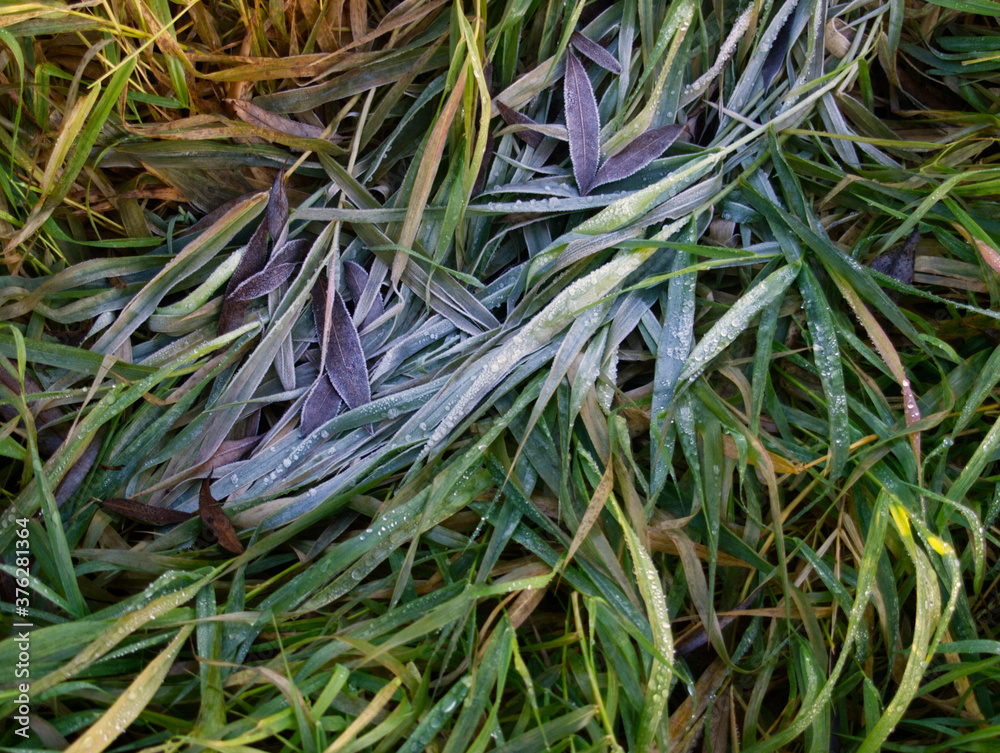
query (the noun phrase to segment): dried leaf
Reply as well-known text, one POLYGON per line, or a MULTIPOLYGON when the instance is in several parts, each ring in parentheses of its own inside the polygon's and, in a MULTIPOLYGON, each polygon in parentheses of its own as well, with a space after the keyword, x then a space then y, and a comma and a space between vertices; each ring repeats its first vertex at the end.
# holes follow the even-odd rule
POLYGON ((271 189, 267 209, 267 222, 270 235, 277 246, 288 218, 289 210, 287 194, 284 183, 285 170, 282 168, 276 177, 271 189))
POLYGON ((168 525, 181 523, 190 519, 194 514, 138 502, 127 498, 111 498, 104 500, 96 500, 103 509, 116 513, 132 520, 159 525, 168 525))
POLYGON ((330 303, 330 331, 324 336, 320 331, 325 320, 328 305, 326 297, 327 282, 323 274, 314 286, 312 293, 312 308, 319 340, 325 349, 325 367, 331 383, 347 404, 352 409, 371 401, 367 369, 359 337, 342 297, 337 291, 330 303))
POLYGON ((574 31, 570 38, 570 43, 583 55, 599 66, 619 76, 622 71, 619 61, 609 52, 604 48, 579 32, 574 31))
POLYGON ((670 125, 645 132, 630 142, 619 152, 606 160, 596 175, 591 188, 626 178, 634 174, 662 155, 683 132, 684 127, 677 125, 670 125))
POLYGON ((239 301, 232 298, 233 294, 240 284, 263 269, 266 263, 266 245, 268 222, 262 221, 251 238, 235 271, 227 284, 219 320, 218 335, 223 335, 241 325, 248 307, 247 301, 239 301))
MULTIPOLYGON (((495 104, 505 122, 509 125, 538 126, 537 122, 525 115, 512 109, 499 100, 496 100, 495 104)), ((542 134, 534 130, 528 129, 516 131, 515 134, 533 148, 537 148, 541 143, 543 138, 542 134)))
POLYGON ((564 84, 564 94, 567 130, 569 135, 570 155, 575 177, 581 195, 586 195, 592 186, 597 170, 600 154, 599 134, 600 122, 596 99, 588 76, 581 63, 572 52, 568 50, 564 84))
POLYGON ((795 14, 789 14, 777 35, 761 67, 761 75, 764 91, 768 90, 773 80, 785 63, 786 55, 791 40, 792 18, 795 14))
POLYGON ((971 234, 960 223, 951 223, 969 244, 976 248, 982 258, 993 271, 1000 275, 1000 255, 992 245, 980 238, 976 238, 971 234))
MULTIPOLYGON (((368 274, 362 266, 354 262, 344 261, 343 266, 345 279, 350 290, 356 307, 360 301, 369 279, 368 274)), ((372 304, 365 316, 360 328, 363 329, 384 314, 383 302, 380 295, 376 294, 372 304)))
POLYGON ((210 489, 210 479, 206 478, 202 482, 199 497, 199 511, 201 519, 205 524, 215 535, 220 545, 228 551, 237 554, 243 553, 244 549, 236 534, 234 527, 217 502, 213 499, 210 489))
MULTIPOLYGON (((319 127, 295 121, 275 114, 247 101, 226 98, 225 102, 231 106, 239 119, 251 125, 267 128, 298 138, 324 139, 324 129, 319 127)), ((340 136, 332 136, 328 139, 335 142, 342 140, 340 136)))
POLYGON ((303 437, 308 436, 320 426, 336 416, 342 403, 342 399, 326 374, 322 374, 313 386, 302 407, 300 431, 303 437))
MULTIPOLYGON (((892 248, 878 256, 869 264, 870 268, 891 277, 896 280, 905 284, 911 284, 913 280, 916 247, 919 241, 919 232, 915 229, 904 243, 892 248)), ((901 296, 897 291, 889 291, 889 296, 898 301, 901 296)))

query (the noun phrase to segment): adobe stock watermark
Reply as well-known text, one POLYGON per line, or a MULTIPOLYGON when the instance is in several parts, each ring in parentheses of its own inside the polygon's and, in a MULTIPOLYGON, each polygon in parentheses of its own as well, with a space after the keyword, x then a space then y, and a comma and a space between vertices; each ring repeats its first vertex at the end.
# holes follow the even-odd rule
POLYGON ((31 708, 31 699, 29 694, 31 673, 31 649, 30 629, 34 626, 29 620, 30 597, 29 580, 31 557, 31 550, 29 538, 28 519, 22 518, 16 520, 15 559, 15 586, 13 634, 17 651, 16 661, 13 667, 17 693, 13 719, 15 723, 14 734, 28 740, 30 730, 29 719, 31 708))

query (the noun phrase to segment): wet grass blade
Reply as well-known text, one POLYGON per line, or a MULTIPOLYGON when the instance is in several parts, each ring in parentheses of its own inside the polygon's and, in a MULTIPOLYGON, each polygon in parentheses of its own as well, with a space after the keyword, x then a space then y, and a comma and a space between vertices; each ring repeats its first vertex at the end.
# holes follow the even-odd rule
POLYGON ((189 624, 180 629, 168 646, 152 661, 143 670, 131 684, 127 692, 121 695, 100 719, 88 728, 82 736, 65 750, 75 753, 83 753, 93 751, 99 753, 107 748, 139 716, 161 686, 175 659, 194 628, 189 624))

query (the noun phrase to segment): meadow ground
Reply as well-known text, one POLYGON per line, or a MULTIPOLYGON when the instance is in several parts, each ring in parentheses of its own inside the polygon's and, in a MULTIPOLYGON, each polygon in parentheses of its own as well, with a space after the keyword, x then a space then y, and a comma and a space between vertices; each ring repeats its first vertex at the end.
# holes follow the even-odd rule
POLYGON ((0 644, 0 747, 41 750, 386 752, 685 751, 995 751, 1000 727, 1000 571, 996 522, 1000 508, 1000 230, 997 113, 1000 108, 1000 9, 988 0, 673 2, 278 0, 22 0, 0 4, 0 474, 4 639, 0 644))

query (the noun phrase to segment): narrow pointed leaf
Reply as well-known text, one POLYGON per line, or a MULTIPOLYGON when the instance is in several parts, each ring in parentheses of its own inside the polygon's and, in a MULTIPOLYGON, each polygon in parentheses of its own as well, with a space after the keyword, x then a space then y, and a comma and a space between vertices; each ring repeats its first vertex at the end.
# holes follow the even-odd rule
POLYGON ((199 511, 201 519, 205 524, 215 535, 220 545, 226 550, 236 554, 241 554, 244 550, 242 545, 237 536, 233 525, 220 506, 212 497, 210 489, 211 484, 209 479, 205 478, 202 482, 199 497, 199 511))
POLYGON ((578 32, 574 31, 570 38, 570 42, 576 50, 596 64, 617 75, 620 75, 622 71, 619 61, 609 52, 603 47, 582 34, 578 32))
MULTIPOLYGON (((345 279, 353 297, 356 308, 368 283, 369 275, 363 267, 355 262, 345 261, 343 265, 345 279)), ((381 316, 385 312, 381 296, 376 294, 371 305, 360 326, 362 330, 381 316)))
POLYGON ((278 247, 272 252, 272 256, 267 265, 269 267, 286 263, 301 263, 305 258, 314 241, 306 238, 301 238, 288 241, 278 247))
MULTIPOLYGON (((292 120, 275 114, 247 101, 235 99, 226 99, 225 102, 232 107, 237 117, 245 123, 271 129, 298 138, 320 139, 324 138, 324 128, 292 120)), ((330 141, 336 142, 342 140, 341 136, 334 134, 328 137, 330 141)))
POLYGON ((138 502, 127 498, 108 498, 110 499, 97 501, 102 508, 136 521, 160 525, 167 525, 180 523, 188 521, 194 514, 138 502))
POLYGON ((342 403, 342 399, 326 374, 322 374, 311 389, 302 407, 300 429, 302 436, 308 436, 320 426, 336 416, 342 403))
MULTIPOLYGON (((537 122, 531 118, 509 107, 497 99, 495 103, 504 121, 509 125, 538 126, 537 122)), ((517 136, 527 143, 530 147, 537 148, 541 143, 544 135, 532 129, 527 129, 515 132, 517 136)))
MULTIPOLYGON (((330 303, 330 331, 319 338, 325 349, 325 367, 331 383, 351 409, 370 402, 371 398, 367 369, 359 337, 342 297, 338 291, 330 303)), ((313 289, 312 307, 317 329, 321 329, 325 320, 327 307, 326 292, 327 285, 325 276, 321 276, 313 289)))
POLYGON ((830 477, 835 479, 841 475, 848 461, 850 440, 847 396, 840 351, 830 304, 823 292, 817 279, 808 266, 803 265, 798 279, 799 287, 803 297, 807 320, 813 343, 813 351, 828 409, 830 445, 830 477))
POLYGON ((761 75, 764 91, 768 90, 772 82, 785 63, 787 51, 791 41, 791 31, 793 14, 789 14, 769 50, 761 68, 761 75))
POLYGON ((682 133, 685 128, 677 125, 669 125, 641 134, 618 153, 607 159, 598 171, 591 187, 597 186, 627 178, 634 174, 662 155, 682 133))
POLYGON ((241 283, 259 272, 265 267, 266 259, 267 222, 262 221, 249 241, 237 268, 228 282, 222 306, 217 333, 220 336, 235 329, 241 325, 248 307, 246 301, 235 300, 232 296, 241 283))
POLYGON ((567 130, 569 136, 570 154, 575 176, 581 195, 586 195, 590 190, 597 172, 600 153, 599 135, 600 122, 596 98, 587 73, 575 55, 571 51, 567 53, 566 69, 564 79, 564 94, 567 130))
POLYGON ((287 194, 284 183, 285 170, 281 169, 275 179, 270 192, 267 213, 267 222, 270 235, 273 241, 277 241, 287 221, 289 210, 287 194))
POLYGON ((698 377, 708 364, 713 359, 729 346, 738 334, 745 330, 755 315, 784 292, 798 275, 800 265, 796 263, 785 266, 775 271, 743 297, 721 317, 693 348, 678 377, 678 383, 691 382, 698 377))
POLYGON ((238 302, 249 301, 267 294, 276 289, 289 278, 300 265, 296 263, 284 263, 270 266, 250 277, 238 286, 231 295, 230 300, 238 302))

